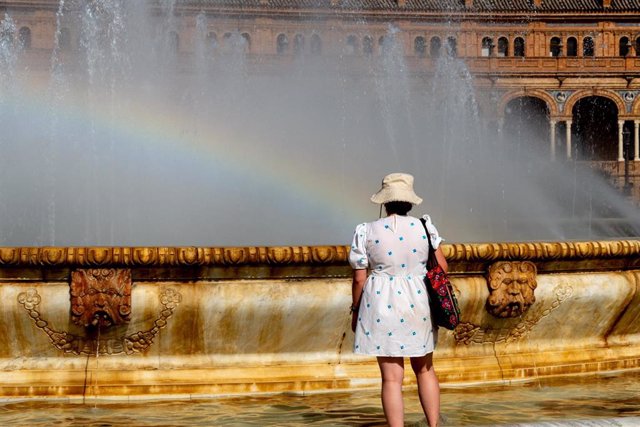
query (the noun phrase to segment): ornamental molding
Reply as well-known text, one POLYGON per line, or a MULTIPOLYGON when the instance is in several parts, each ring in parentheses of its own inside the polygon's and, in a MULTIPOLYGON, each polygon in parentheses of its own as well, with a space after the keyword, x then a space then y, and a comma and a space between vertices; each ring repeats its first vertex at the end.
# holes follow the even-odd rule
POLYGON ((526 313, 518 318, 502 320, 503 322, 510 320, 517 323, 502 326, 494 324, 480 325, 468 322, 460 323, 452 333, 457 344, 469 345, 476 344, 496 344, 500 343, 507 344, 520 341, 528 335, 535 327, 539 322, 548 316, 573 295, 573 287, 569 285, 563 284, 555 287, 553 292, 554 298, 549 303, 543 304, 536 304, 526 313))
POLYGON ((71 272, 70 290, 71 310, 71 319, 75 325, 87 328, 92 327, 108 328, 125 324, 130 321, 131 309, 132 278, 130 269, 78 269, 71 272))
MULTIPOLYGON (((282 247, 102 247, 0 247, 0 266, 49 267, 84 267, 109 266, 146 267, 236 266, 251 265, 291 266, 300 265, 341 265, 346 264, 350 246, 289 246, 282 247)), ((445 256, 449 261, 460 262, 470 261, 489 262, 503 260, 520 260, 543 261, 614 258, 632 258, 640 256, 640 240, 617 240, 615 241, 562 242, 490 243, 462 243, 441 245, 445 256)))
POLYGON ((548 92, 556 103, 560 114, 565 114, 565 106, 567 99, 576 91, 572 90, 551 90, 546 92, 548 92))
POLYGON ((499 261, 489 266, 487 276, 487 282, 489 293, 486 302, 486 308, 488 313, 498 318, 510 318, 521 317, 535 301, 535 290, 537 286, 537 270, 535 264, 530 261, 499 261))
POLYGON ((633 113, 633 106, 635 101, 640 93, 640 90, 622 90, 617 92, 623 101, 626 109, 625 111, 628 115, 633 113))
POLYGON ((53 347, 61 351, 75 355, 110 355, 144 353, 150 348, 159 332, 167 325, 169 319, 182 300, 182 295, 177 291, 171 288, 163 289, 159 295, 159 300, 162 308, 150 328, 126 335, 111 337, 101 337, 100 333, 89 335, 78 335, 67 331, 54 329, 41 315, 39 305, 42 299, 35 288, 31 288, 24 292, 20 293, 17 298, 18 303, 25 309, 37 328, 41 330, 48 336, 53 347))

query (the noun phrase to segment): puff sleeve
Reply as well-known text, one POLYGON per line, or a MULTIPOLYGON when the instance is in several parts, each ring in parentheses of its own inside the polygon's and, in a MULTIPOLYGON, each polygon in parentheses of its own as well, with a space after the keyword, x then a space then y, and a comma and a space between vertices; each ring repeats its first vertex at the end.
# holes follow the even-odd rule
POLYGON ((366 252, 366 241, 367 237, 366 232, 366 223, 358 225, 355 230, 349 256, 349 263, 353 269, 367 269, 369 264, 366 252))
POLYGON ((422 218, 424 219, 427 230, 430 237, 431 243, 434 249, 438 249, 439 246, 444 239, 440 236, 437 229, 434 224, 433 224, 429 215, 424 215, 422 218))

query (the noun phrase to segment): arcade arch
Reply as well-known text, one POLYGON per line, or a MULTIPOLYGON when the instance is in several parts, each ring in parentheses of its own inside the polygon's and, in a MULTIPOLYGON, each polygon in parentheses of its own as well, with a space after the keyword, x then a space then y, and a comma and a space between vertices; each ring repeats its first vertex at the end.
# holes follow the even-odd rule
POLYGON ((504 112, 503 130, 505 137, 513 141, 514 148, 525 145, 528 150, 532 150, 544 156, 550 156, 552 148, 549 143, 550 111, 546 101, 534 96, 525 96, 512 97, 505 105, 504 112))
POLYGON ((547 92, 540 90, 533 89, 531 90, 521 90, 510 92, 504 95, 499 102, 497 111, 500 117, 504 117, 507 104, 514 99, 528 97, 538 98, 544 102, 549 111, 550 117, 557 117, 560 113, 554 100, 547 92))
POLYGON ((615 109, 616 113, 624 113, 625 109, 625 105, 621 98, 619 97, 617 93, 608 90, 598 89, 588 89, 586 90, 580 90, 572 94, 566 101, 565 105, 564 110, 567 114, 571 114, 576 103, 582 99, 586 97, 594 96, 601 97, 608 99, 615 104, 615 109))
POLYGON ((574 103, 571 110, 574 126, 575 153, 576 159, 592 161, 603 160, 616 160, 618 149, 618 134, 623 130, 618 128, 625 122, 618 122, 618 110, 615 102, 607 97, 594 95, 581 98, 574 103))

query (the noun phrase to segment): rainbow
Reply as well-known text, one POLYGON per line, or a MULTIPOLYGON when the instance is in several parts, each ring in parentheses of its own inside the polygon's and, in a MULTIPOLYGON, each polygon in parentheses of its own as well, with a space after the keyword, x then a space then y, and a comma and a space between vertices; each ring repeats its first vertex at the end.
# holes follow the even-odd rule
MULTIPOLYGON (((90 124, 96 135, 109 135, 114 144, 135 144, 145 150, 164 151, 165 156, 187 157, 189 161, 211 170, 217 179, 233 181, 238 179, 269 192, 281 191, 286 200, 293 201, 296 215, 333 216, 339 215, 348 228, 371 217, 378 210, 369 204, 367 192, 349 182, 343 175, 319 169, 323 166, 293 161, 283 158, 267 144, 249 138, 240 141, 235 131, 226 129, 215 122, 204 123, 200 120, 195 128, 189 126, 195 123, 194 118, 180 108, 156 101, 152 102, 127 97, 127 111, 113 111, 108 102, 92 103, 91 108, 86 108, 86 94, 76 89, 55 102, 56 115, 62 128, 67 125, 90 124)), ((31 81, 17 92, 21 95, 15 98, 4 98, 2 102, 17 105, 29 117, 46 117, 51 114, 52 107, 50 98, 46 96, 46 84, 42 81, 31 81)), ((370 187, 374 192, 377 183, 370 183, 370 187)))

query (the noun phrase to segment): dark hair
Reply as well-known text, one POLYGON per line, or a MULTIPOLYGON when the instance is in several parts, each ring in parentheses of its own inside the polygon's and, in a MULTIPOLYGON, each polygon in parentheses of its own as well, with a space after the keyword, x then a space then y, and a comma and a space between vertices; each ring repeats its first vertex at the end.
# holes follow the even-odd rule
POLYGON ((411 210, 413 206, 410 202, 398 201, 394 201, 383 204, 388 215, 395 214, 401 215, 405 215, 411 210))

